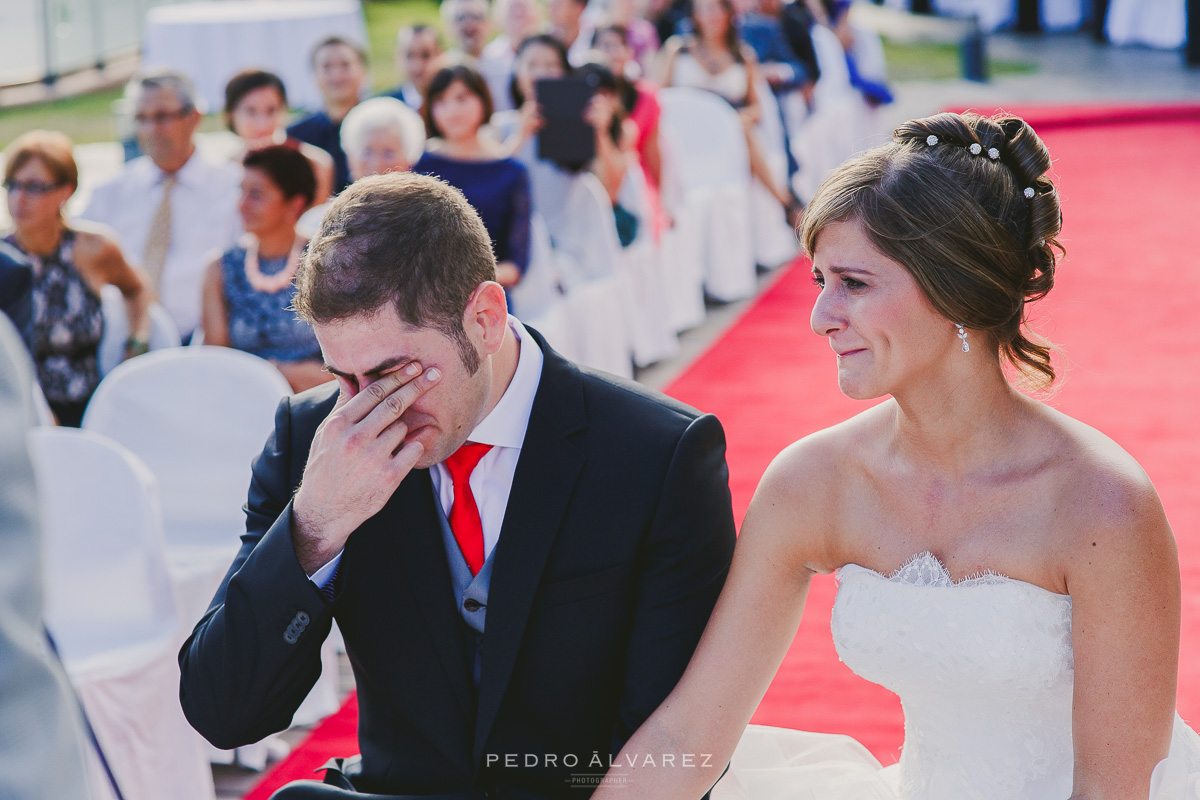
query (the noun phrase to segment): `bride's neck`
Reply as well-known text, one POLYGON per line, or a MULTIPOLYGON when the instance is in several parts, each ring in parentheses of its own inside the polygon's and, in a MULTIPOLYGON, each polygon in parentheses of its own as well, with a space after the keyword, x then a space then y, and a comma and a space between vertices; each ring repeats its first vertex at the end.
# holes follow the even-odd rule
POLYGON ((1010 385, 997 363, 992 362, 967 369, 960 369, 895 393, 894 445, 897 453, 913 461, 945 472, 961 474, 992 463, 1014 442, 1021 417, 1031 402, 1010 385))

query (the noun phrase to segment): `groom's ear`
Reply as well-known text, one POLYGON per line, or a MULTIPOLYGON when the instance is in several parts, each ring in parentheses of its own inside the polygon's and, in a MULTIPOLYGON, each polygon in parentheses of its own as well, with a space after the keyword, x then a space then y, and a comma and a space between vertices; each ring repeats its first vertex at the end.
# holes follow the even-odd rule
POLYGON ((471 340, 481 347, 483 354, 490 355, 498 351, 503 341, 508 317, 507 299, 503 287, 494 281, 487 281, 478 286, 468 302, 464 314, 464 329, 471 340))

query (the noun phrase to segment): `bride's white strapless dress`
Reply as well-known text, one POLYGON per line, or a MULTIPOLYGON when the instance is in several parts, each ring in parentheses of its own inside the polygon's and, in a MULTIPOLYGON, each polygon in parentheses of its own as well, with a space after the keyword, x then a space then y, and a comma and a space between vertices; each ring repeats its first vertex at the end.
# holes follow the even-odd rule
MULTIPOLYGON (((712 800, 1068 800, 1072 791, 1073 765, 1072 729, 1073 655, 1071 633, 1071 598, 1016 579, 990 573, 956 582, 934 556, 923 552, 889 577, 851 563, 842 568, 832 615, 832 633, 839 656, 855 673, 898 694, 905 717, 905 738, 899 763, 884 768, 864 747, 850 737, 755 726, 748 727, 733 758, 730 771, 714 790, 712 800)), ((1177 716, 1170 754, 1153 772, 1151 800, 1200 800, 1200 737, 1177 716)))

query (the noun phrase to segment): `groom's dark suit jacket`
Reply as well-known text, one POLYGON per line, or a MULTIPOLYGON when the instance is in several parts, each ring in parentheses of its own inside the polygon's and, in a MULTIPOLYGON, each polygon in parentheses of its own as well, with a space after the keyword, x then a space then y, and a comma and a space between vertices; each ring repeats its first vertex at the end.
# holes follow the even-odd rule
POLYGON ((286 727, 320 672, 319 649, 336 618, 355 674, 360 709, 361 790, 399 794, 471 792, 480 797, 584 797, 592 792, 571 787, 572 775, 601 775, 608 760, 673 688, 688 663, 726 577, 735 539, 722 428, 715 418, 625 381, 577 367, 555 353, 532 331, 546 358, 495 553, 478 692, 471 674, 428 470, 413 471, 383 509, 351 535, 343 553, 334 601, 328 602, 298 566, 290 534, 290 499, 301 479, 315 429, 333 408, 337 390, 329 384, 286 399, 277 412, 275 431, 253 467, 243 547, 210 608, 180 652, 182 706, 193 726, 219 748, 245 745, 286 727))

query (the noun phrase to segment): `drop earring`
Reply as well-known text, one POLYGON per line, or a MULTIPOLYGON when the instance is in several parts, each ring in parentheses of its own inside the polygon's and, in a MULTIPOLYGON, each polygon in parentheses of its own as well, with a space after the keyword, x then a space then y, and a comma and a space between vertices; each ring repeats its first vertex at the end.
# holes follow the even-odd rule
POLYGON ((969 352, 970 348, 969 344, 967 341, 968 333, 961 324, 955 323, 957 330, 957 335, 961 342, 961 346, 964 353, 969 352))

